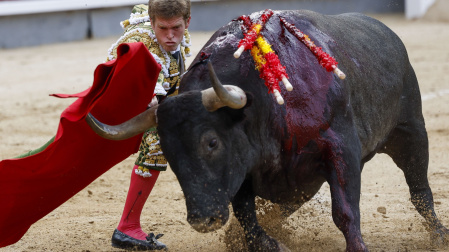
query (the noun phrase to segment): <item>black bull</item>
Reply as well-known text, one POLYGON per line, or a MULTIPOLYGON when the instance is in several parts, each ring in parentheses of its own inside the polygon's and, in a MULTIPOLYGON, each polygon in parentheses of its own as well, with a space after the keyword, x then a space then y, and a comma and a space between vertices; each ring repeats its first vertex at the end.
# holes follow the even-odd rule
MULTIPOLYGON (((283 246, 264 232, 257 222, 255 211, 255 196, 260 196, 293 211, 314 196, 325 181, 330 185, 333 221, 345 236, 348 251, 367 251, 361 235, 359 206, 362 168, 377 153, 387 153, 404 173, 413 204, 429 225, 432 239, 439 243, 446 243, 448 231, 439 221, 434 210, 432 193, 428 183, 428 140, 422 113, 420 93, 417 80, 403 44, 396 34, 380 22, 360 14, 347 14, 328 16, 308 11, 278 11, 270 18, 262 32, 286 69, 294 89, 290 92, 280 88, 286 104, 280 106, 264 85, 249 53, 245 51, 239 59, 232 58, 239 42, 243 37, 240 21, 235 20, 218 30, 205 45, 182 79, 179 96, 167 98, 157 107, 158 130, 165 155, 178 179, 185 195, 189 222, 199 232, 213 231, 225 224, 229 217, 228 206, 231 202, 236 216, 243 227, 250 250, 261 249, 282 250, 283 246), (310 37, 320 47, 338 60, 340 69, 348 76, 344 81, 323 69, 308 48, 283 27, 278 17, 283 17, 310 37), (236 98, 244 103, 233 107, 215 96, 210 103, 204 101, 205 93, 210 93, 211 81, 216 91, 220 81, 240 88, 245 92, 236 98), (213 64, 216 74, 208 70, 204 55, 211 55, 207 60, 213 64)), ((141 130, 149 126, 155 119, 154 108, 129 124, 138 124, 141 130)), ((108 135, 109 126, 97 122, 99 134, 108 135)), ((257 18, 260 12, 251 16, 257 18)))

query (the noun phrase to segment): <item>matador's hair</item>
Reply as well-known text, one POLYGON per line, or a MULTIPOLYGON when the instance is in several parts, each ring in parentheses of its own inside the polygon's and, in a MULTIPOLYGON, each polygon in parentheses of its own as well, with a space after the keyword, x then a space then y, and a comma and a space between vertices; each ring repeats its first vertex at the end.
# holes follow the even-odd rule
POLYGON ((190 7, 191 5, 190 0, 149 0, 148 7, 148 13, 150 17, 153 22, 158 17, 166 19, 175 17, 182 16, 185 21, 190 18, 190 7))

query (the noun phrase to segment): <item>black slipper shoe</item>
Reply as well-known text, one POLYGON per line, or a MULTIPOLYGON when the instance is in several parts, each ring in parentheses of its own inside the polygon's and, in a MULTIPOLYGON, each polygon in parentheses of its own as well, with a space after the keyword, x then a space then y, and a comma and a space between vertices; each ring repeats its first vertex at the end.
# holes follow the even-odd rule
POLYGON ((127 235, 116 229, 115 230, 112 237, 111 242, 112 247, 128 250, 140 251, 151 250, 168 250, 165 244, 156 240, 163 236, 163 234, 159 234, 156 236, 152 233, 148 234, 150 235, 146 237, 146 240, 139 240, 127 235))

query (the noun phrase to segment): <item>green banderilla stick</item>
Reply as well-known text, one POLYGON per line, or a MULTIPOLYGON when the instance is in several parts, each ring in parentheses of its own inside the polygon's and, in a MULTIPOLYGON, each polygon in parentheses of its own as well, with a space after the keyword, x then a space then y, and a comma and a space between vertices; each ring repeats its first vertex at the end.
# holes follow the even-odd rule
POLYGON ((34 150, 32 150, 30 151, 15 157, 13 158, 17 159, 20 158, 24 158, 38 153, 42 151, 54 141, 55 137, 54 135, 49 141, 42 146, 34 150))

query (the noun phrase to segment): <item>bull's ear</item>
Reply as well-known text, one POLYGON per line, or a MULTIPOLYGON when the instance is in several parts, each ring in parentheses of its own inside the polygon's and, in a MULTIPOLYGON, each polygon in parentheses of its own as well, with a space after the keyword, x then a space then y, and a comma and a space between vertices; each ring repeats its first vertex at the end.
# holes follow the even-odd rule
POLYGON ((247 107, 249 107, 253 104, 252 103, 254 96, 253 97, 252 93, 245 92, 247 99, 246 105, 245 105, 243 109, 247 107))
POLYGON ((245 112, 246 108, 251 106, 252 102, 254 96, 250 93, 246 93, 245 91, 245 93, 247 97, 247 102, 243 108, 239 109, 233 109, 229 107, 225 107, 225 110, 227 114, 230 118, 233 123, 239 122, 243 121, 246 117, 246 116, 245 112))

